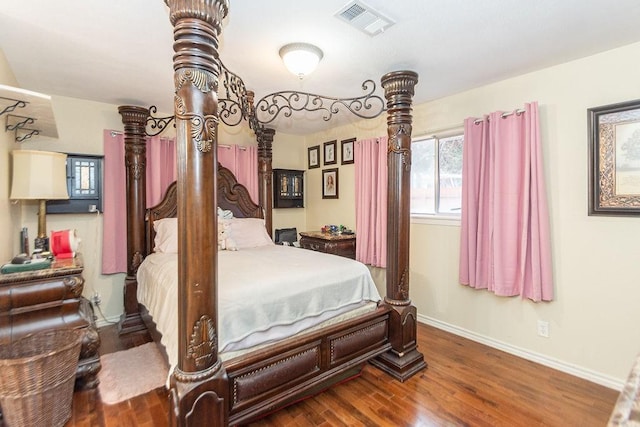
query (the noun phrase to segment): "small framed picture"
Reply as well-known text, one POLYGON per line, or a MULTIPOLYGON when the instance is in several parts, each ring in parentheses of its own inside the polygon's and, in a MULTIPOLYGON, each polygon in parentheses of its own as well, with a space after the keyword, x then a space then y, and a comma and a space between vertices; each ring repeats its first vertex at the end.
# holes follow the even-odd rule
POLYGON ((341 143, 341 150, 342 154, 341 159, 341 165, 350 164, 354 164, 354 145, 356 138, 350 138, 352 139, 342 140, 341 143))
POLYGON ((332 169, 326 169, 322 171, 322 199, 338 199, 338 168, 332 169))
POLYGON ((323 144, 324 156, 324 165, 330 165, 337 164, 336 151, 337 143, 337 139, 332 141, 326 142, 323 144))
POLYGON ((320 155, 319 150, 319 145, 315 145, 317 146, 309 147, 308 150, 308 169, 311 169, 320 167, 320 163, 319 158, 320 155))

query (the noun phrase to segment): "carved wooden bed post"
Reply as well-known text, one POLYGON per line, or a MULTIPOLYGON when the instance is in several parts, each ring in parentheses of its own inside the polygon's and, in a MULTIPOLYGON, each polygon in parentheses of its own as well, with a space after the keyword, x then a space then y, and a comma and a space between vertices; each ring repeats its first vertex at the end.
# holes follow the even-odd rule
POLYGON ((178 250, 178 291, 180 295, 178 309, 179 351, 178 364, 172 375, 170 395, 172 406, 171 425, 226 425, 228 421, 228 377, 218 356, 217 293, 217 222, 202 212, 215 212, 217 204, 217 156, 218 98, 217 94, 220 65, 217 49, 222 20, 228 14, 228 0, 165 0, 170 8, 170 19, 174 29, 174 72, 175 92, 174 101, 176 122, 178 177, 178 196, 177 211, 179 235, 178 250))
POLYGON ((256 131, 258 144, 258 163, 259 185, 259 204, 264 213, 265 225, 269 235, 273 237, 272 222, 272 210, 271 208, 273 200, 272 165, 272 147, 275 131, 274 129, 266 128, 262 128, 256 131))
POLYGON ((149 115, 149 109, 133 106, 121 106, 117 109, 121 115, 124 126, 125 158, 127 197, 126 201, 127 215, 127 270, 124 289, 124 312, 119 325, 121 334, 147 329, 140 316, 136 293, 137 289, 136 273, 140 264, 146 255, 145 250, 145 236, 146 188, 146 135, 145 131, 146 121, 149 115))
POLYGON ((390 316, 390 338, 392 349, 372 360, 373 364, 399 380, 404 381, 426 366, 423 356, 417 349, 417 311, 409 298, 409 251, 410 207, 411 140, 412 124, 411 108, 414 88, 418 81, 417 73, 409 71, 399 71, 386 74, 381 78, 381 84, 384 89, 387 102, 388 156, 387 260, 386 279, 386 296, 383 303, 391 308, 390 316))
POLYGON ((259 123, 256 115, 254 102, 255 96, 255 92, 246 90, 246 99, 248 110, 248 119, 250 127, 254 130, 258 145, 258 173, 259 197, 258 204, 262 210, 265 221, 265 227, 271 237, 273 237, 272 220, 273 186, 272 181, 272 146, 276 129, 266 128, 259 123))

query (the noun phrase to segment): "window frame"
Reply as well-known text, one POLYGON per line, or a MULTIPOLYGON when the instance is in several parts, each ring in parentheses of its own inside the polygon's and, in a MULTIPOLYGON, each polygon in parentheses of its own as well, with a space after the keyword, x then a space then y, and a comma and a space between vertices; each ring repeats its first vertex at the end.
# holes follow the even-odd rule
POLYGON ((415 213, 410 211, 411 222, 418 224, 430 224, 460 226, 461 212, 458 214, 448 212, 444 213, 439 213, 440 203, 440 140, 451 137, 458 136, 462 136, 464 145, 464 126, 458 126, 449 128, 436 132, 429 132, 413 137, 411 142, 413 147, 414 143, 431 139, 435 139, 434 150, 435 161, 434 168, 434 203, 435 213, 415 213))

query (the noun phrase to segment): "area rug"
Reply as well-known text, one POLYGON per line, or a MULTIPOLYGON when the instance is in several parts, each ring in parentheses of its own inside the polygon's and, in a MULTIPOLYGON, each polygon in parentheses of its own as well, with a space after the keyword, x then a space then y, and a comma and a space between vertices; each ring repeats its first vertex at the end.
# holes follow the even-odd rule
POLYGON ((103 404, 114 404, 148 392, 165 385, 168 373, 167 365, 156 343, 148 343, 143 345, 126 350, 108 354, 100 357, 102 368, 98 374, 99 382, 99 391, 103 404))

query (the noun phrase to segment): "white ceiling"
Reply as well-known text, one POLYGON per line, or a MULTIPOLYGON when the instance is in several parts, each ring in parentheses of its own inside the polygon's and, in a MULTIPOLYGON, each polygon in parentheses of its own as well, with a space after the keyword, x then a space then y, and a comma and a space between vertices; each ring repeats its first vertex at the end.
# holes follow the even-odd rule
MULTIPOLYGON (((420 76, 414 102, 419 103, 635 42, 640 41, 640 0, 539 0, 531 1, 495 0, 363 0, 367 4, 397 23, 379 36, 369 37, 334 16, 349 0, 231 0, 229 16, 225 19, 219 52, 225 65, 244 79, 247 88, 256 91, 256 100, 269 92, 290 89, 341 97, 362 95, 361 82, 372 78, 379 87, 379 78, 386 72, 404 69, 417 71, 420 76), (278 55, 279 47, 290 42, 310 42, 323 49, 324 57, 315 73, 300 81, 285 69, 278 55)), ((163 0, 0 0, 0 44, 21 87, 33 91, 116 104, 157 105, 162 112, 173 111, 172 29, 163 0)), ((283 119, 276 124, 279 132, 304 133, 316 131, 327 125, 322 120, 306 116, 293 123, 283 119)))

